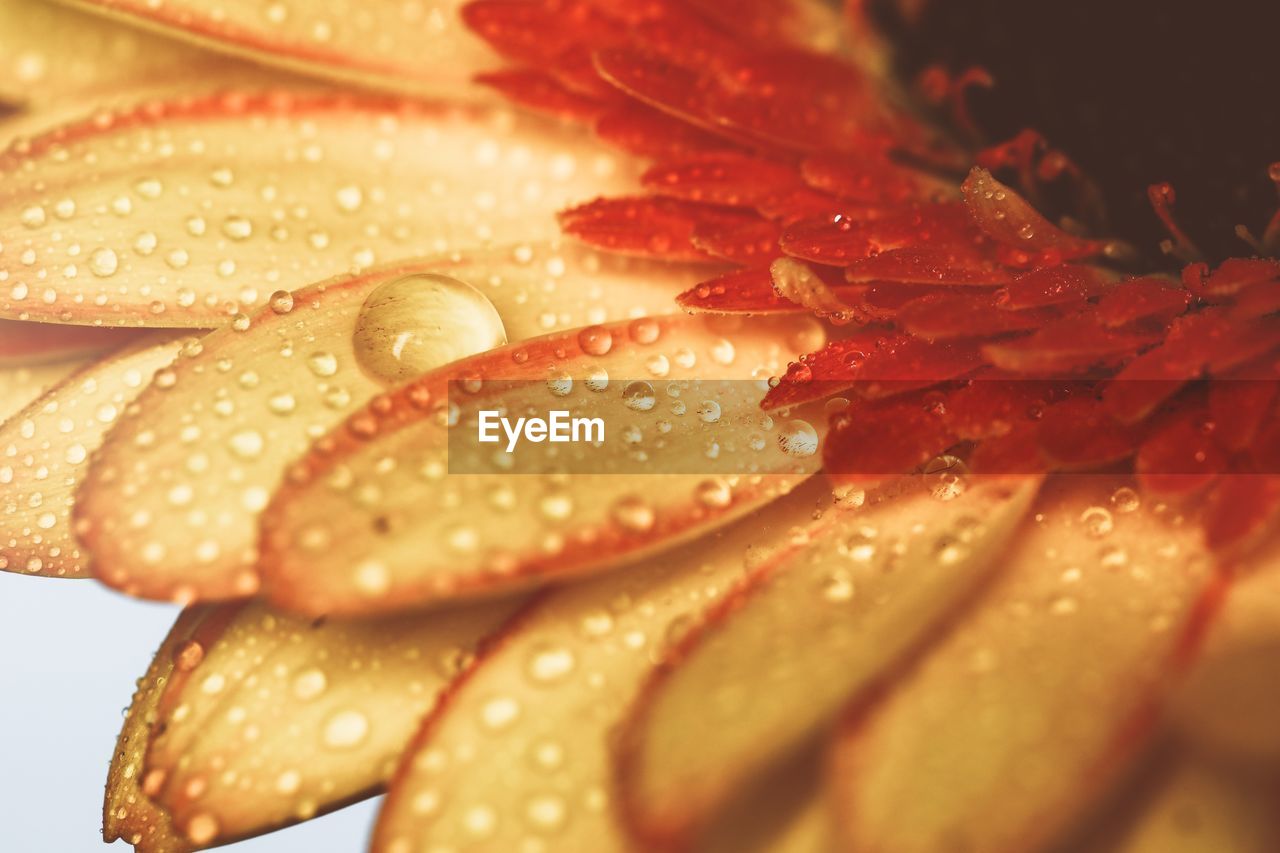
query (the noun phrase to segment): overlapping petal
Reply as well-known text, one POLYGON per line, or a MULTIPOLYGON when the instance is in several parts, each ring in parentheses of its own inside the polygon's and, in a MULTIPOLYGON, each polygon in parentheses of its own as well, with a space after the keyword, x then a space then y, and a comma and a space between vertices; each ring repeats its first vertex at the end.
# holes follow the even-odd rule
POLYGON ((432 844, 457 849, 513 850, 538 842, 566 850, 625 851, 631 846, 613 805, 610 732, 620 722, 628 702, 666 650, 701 613, 731 591, 743 576, 745 566, 767 561, 798 547, 814 516, 836 512, 830 492, 820 482, 811 482, 724 530, 618 572, 542 594, 487 646, 475 668, 464 676, 432 714, 401 765, 375 836, 374 849, 388 853, 432 844))
POLYGON ((1036 493, 1037 479, 977 482, 913 483, 905 496, 888 489, 877 505, 827 516, 805 532, 809 541, 782 560, 753 572, 725 604, 705 614, 669 653, 628 714, 621 735, 620 770, 622 806, 639 835, 654 844, 684 841, 742 784, 799 745, 838 713, 845 703, 901 666, 904 656, 932 637, 940 625, 1001 566, 1004 547, 1015 534, 1036 493))
POLYGON ((68 377, 0 426, 0 569, 56 577, 84 577, 88 574, 89 556, 83 552, 72 522, 76 491, 85 474, 90 460, 106 434, 156 374, 173 360, 184 342, 161 332, 140 340, 68 377))
POLYGON ((76 324, 213 327, 265 305, 275 291, 289 291, 340 273, 426 254, 555 237, 553 211, 597 193, 631 186, 628 170, 601 148, 560 126, 496 108, 278 90, 268 94, 231 93, 146 104, 52 130, 0 155, 0 316, 76 324))
POLYGON ((1126 481, 1092 475, 1052 479, 1008 559, 1006 570, 974 609, 876 702, 868 703, 852 715, 835 741, 831 777, 842 828, 841 843, 865 851, 934 851, 952 844, 987 851, 1026 850, 1051 840, 1111 785, 1151 735, 1173 676, 1199 643, 1222 587, 1194 523, 1165 507, 1142 501, 1126 481))
POLYGON ((258 520, 272 493, 282 484, 288 465, 307 451, 311 443, 379 394, 428 369, 511 340, 519 341, 551 330, 663 311, 677 291, 695 278, 689 270, 609 257, 577 246, 523 245, 404 262, 321 283, 261 308, 243 327, 219 330, 206 337, 141 397, 104 445, 79 496, 80 534, 93 554, 97 577, 134 595, 159 598, 224 598, 250 594, 257 589, 258 520))

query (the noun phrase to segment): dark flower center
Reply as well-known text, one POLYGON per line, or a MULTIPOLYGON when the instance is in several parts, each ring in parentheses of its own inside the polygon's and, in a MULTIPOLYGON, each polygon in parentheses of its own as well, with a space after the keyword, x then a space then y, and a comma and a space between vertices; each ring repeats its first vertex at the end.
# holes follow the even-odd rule
POLYGON ((939 64, 954 74, 978 65, 995 77, 995 88, 970 90, 968 103, 986 142, 1001 141, 1031 127, 1074 160, 1102 191, 1107 221, 1089 223, 1135 242, 1143 252, 1152 251, 1167 234, 1149 205, 1147 186, 1170 182, 1177 193, 1176 218, 1193 242, 1210 258, 1245 255, 1255 251, 1236 226, 1259 238, 1276 209, 1277 195, 1267 169, 1280 158, 1280 110, 1274 105, 1280 73, 1280 3, 1251 0, 1068 0, 1046 4, 1024 0, 883 0, 876 5, 877 20, 896 45, 899 69, 913 80, 924 68, 939 64))

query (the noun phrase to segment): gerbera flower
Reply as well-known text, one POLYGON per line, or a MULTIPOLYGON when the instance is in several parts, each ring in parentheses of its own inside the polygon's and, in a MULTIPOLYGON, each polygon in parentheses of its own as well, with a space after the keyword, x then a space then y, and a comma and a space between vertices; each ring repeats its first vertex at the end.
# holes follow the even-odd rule
MULTIPOLYGON (((187 606, 139 683, 108 777, 103 834, 149 851, 187 851, 267 832, 388 790, 371 843, 376 851, 794 850, 798 851, 1273 850, 1277 633, 1273 521, 1280 504, 1275 383, 1280 347, 1280 219, 1258 201, 1279 178, 1271 113, 1255 107, 1223 137, 1210 121, 1133 130, 1164 112, 1126 107, 1127 62, 1108 77, 1080 45, 1096 20, 1063 13, 1064 57, 1034 47, 1054 30, 1019 4, 854 4, 844 13, 807 1, 603 0, 219 4, 193 0, 82 0, 88 13, 2 0, 7 152, 0 156, 0 342, 6 422, 0 428, 0 569, 97 581, 128 594, 187 606), (491 452, 460 439, 480 411, 528 413, 555 405, 616 430, 596 451, 491 452), (1168 234, 1160 246, 1131 202, 1136 192, 1168 234)), ((1227 42, 1181 94, 1255 70, 1252 53, 1227 42)), ((1191 39, 1199 23, 1176 11, 1165 39, 1191 39)))

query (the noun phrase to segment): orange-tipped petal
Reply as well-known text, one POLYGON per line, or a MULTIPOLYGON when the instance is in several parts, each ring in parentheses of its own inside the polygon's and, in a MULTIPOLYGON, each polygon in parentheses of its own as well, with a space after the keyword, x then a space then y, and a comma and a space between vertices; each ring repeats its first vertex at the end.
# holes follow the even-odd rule
MULTIPOLYGON (((117 94, 121 91, 181 79, 190 83, 221 74, 243 73, 244 65, 55 4, 28 0, 0 0, 0 97, 31 110, 39 111, 117 94)), ((4 138, 7 130, 0 130, 0 138, 4 138)))
POLYGON ((0 316, 80 324, 212 327, 266 304, 275 291, 289 291, 339 273, 426 254, 557 236, 553 211, 597 193, 622 191, 634 184, 598 144, 566 127, 497 109, 347 95, 276 92, 268 94, 230 94, 151 104, 60 128, 0 155, 0 278, 0 316))
POLYGON ((1249 556, 1236 569, 1241 574, 1229 590, 1220 613, 1214 621, 1202 651, 1185 680, 1179 686, 1173 705, 1175 726, 1191 740, 1233 759, 1275 765, 1280 761, 1280 686, 1274 676, 1280 663, 1280 546, 1273 540, 1249 556))
POLYGON ((822 334, 812 317, 786 317, 755 321, 699 315, 644 319, 549 336, 451 364, 370 405, 324 439, 295 469, 263 517, 262 576, 267 596, 285 608, 311 613, 385 611, 463 595, 479 595, 615 565, 702 534, 754 508, 816 469, 820 418, 806 422, 765 416, 757 409, 769 375, 822 334), (544 416, 553 408, 577 417, 600 418, 608 429, 597 451, 589 444, 527 444, 518 454, 474 442, 480 409, 524 410, 544 416), (478 386, 451 400, 448 382, 474 377, 478 386), (506 464, 523 465, 513 476, 506 464), (580 472, 563 476, 568 464, 580 472), (449 415, 451 406, 470 412, 449 415))
POLYGON ((125 330, 0 320, 0 368, 12 365, 35 365, 49 362, 82 358, 120 347, 141 335, 140 330, 125 330))
POLYGON ((196 632, 177 650, 177 665, 156 708, 143 777, 143 789, 172 816, 173 824, 198 847, 263 832, 328 811, 377 792, 389 777, 401 752, 443 689, 468 663, 478 642, 514 611, 514 600, 433 613, 419 613, 368 622, 310 621, 278 613, 260 603, 222 606, 230 614, 211 629, 196 632))
POLYGON ((392 0, 369 0, 356 8, 310 3, 264 5, 256 0, 167 0, 161 4, 144 0, 69 0, 81 8, 231 54, 326 78, 412 94, 469 94, 470 75, 496 66, 496 56, 464 25, 457 12, 464 0, 436 0, 408 5, 392 0))
POLYGON ((978 227, 987 235, 1015 252, 1036 256, 1045 261, 1056 262, 1101 254, 1104 248, 1102 241, 1084 239, 1071 235, 1049 222, 1015 191, 998 181, 985 169, 975 166, 962 185, 965 204, 978 227))
POLYGON ((1149 736, 1172 672, 1183 665, 1201 635, 1220 588, 1195 524, 1157 506, 1141 504, 1126 481, 1100 476, 1060 477, 1045 488, 1034 517, 1008 555, 1006 569, 971 612, 879 701, 853 715, 833 743, 832 780, 844 843, 860 851, 906 853, 955 848, 997 853, 1041 848, 1101 793, 1149 736))
POLYGON ((186 853, 193 848, 192 844, 176 830, 168 813, 158 806, 143 790, 145 753, 157 723, 157 710, 161 697, 181 658, 182 649, 202 626, 221 623, 234 612, 235 606, 216 608, 207 605, 190 608, 181 614, 158 650, 148 670, 139 681, 117 742, 108 774, 103 811, 103 837, 107 843, 121 839, 143 853, 186 853))
POLYGON ((764 561, 797 545, 791 538, 819 513, 831 511, 832 497, 822 483, 815 480, 725 530, 636 565, 583 583, 561 587, 537 597, 482 653, 479 661, 434 711, 403 760, 382 813, 373 846, 376 851, 416 849, 424 843, 459 849, 518 850, 525 841, 539 839, 559 850, 622 851, 628 849, 626 834, 608 803, 611 779, 610 732, 622 717, 627 704, 666 647, 706 608, 722 598, 742 576, 744 562, 764 561))
POLYGON ((668 309, 673 295, 698 275, 690 269, 600 255, 580 246, 523 245, 517 248, 469 252, 454 256, 409 261, 318 284, 259 311, 242 332, 235 327, 214 332, 139 399, 133 415, 122 422, 97 456, 77 506, 82 538, 94 556, 96 576, 112 586, 135 595, 156 598, 226 598, 256 591, 258 519, 271 494, 281 485, 288 464, 303 454, 314 440, 379 393, 426 370, 512 340, 523 340, 550 330, 668 309))
POLYGON ((71 519, 75 492, 103 438, 157 372, 173 361, 183 342, 158 332, 70 376, 0 426, 0 570, 54 577, 86 577, 90 563, 76 536, 71 519))
POLYGON ((1032 502, 1039 481, 1033 478, 977 482, 958 495, 919 488, 868 508, 829 516, 807 531, 812 543, 783 560, 755 571, 725 604, 708 613, 667 655, 665 663, 648 682, 622 725, 619 774, 623 809, 636 832, 647 842, 677 844, 708 819, 740 785, 800 744, 839 711, 848 700, 888 674, 999 567, 1003 551, 1032 502))

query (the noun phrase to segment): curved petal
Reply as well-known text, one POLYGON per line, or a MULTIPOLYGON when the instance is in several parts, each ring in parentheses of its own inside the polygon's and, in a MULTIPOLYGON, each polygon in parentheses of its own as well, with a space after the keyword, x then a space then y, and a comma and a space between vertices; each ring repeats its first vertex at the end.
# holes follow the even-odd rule
POLYGON ((366 0, 356 8, 334 3, 278 2, 265 4, 258 0, 167 0, 161 4, 146 0, 64 0, 84 9, 181 38, 213 49, 322 77, 415 94, 474 94, 468 85, 474 73, 496 67, 496 56, 464 26, 457 12, 464 0, 429 0, 408 4, 394 0, 366 0))
POLYGON ((1056 835, 1111 783, 1151 733, 1171 671, 1183 666, 1199 639, 1222 587, 1192 523, 1166 509, 1136 502, 1128 482, 1098 475, 1051 479, 1035 509, 1035 517, 1009 555, 1007 568, 974 610, 879 701, 853 715, 834 741, 831 776, 843 843, 861 851, 908 853, 956 847, 994 852, 1035 849, 1056 835))
POLYGON ((223 621, 236 607, 197 606, 186 610, 180 615, 158 650, 148 670, 139 681, 117 742, 108 774, 103 811, 103 838, 108 843, 121 838, 142 853, 187 853, 193 846, 175 828, 167 812, 157 806, 142 790, 144 756, 157 722, 156 710, 165 687, 181 659, 181 651, 206 623, 213 624, 223 621))
POLYGON ((222 57, 212 56, 161 38, 50 3, 27 0, 0 0, 0 97, 29 109, 38 110, 113 95, 124 89, 153 84, 158 80, 207 78, 243 66, 222 57))
POLYGON ((409 261, 314 285, 256 313, 245 330, 223 329, 209 335, 158 384, 143 392, 131 414, 113 431, 93 463, 76 508, 81 537, 93 555, 96 577, 130 594, 154 598, 223 598, 251 594, 257 589, 258 520, 269 496, 281 485, 288 464, 305 453, 312 442, 394 382, 371 372, 362 311, 365 303, 404 306, 380 321, 384 359, 411 375, 437 363, 494 346, 496 333, 518 341, 558 328, 667 310, 673 294, 697 278, 694 270, 606 256, 578 246, 523 246, 409 261), (449 276, 456 298, 442 302, 431 300, 432 276, 449 276), (493 327, 493 314, 466 313, 487 304, 495 310, 500 325, 493 327))
POLYGON ((1275 675, 1280 668, 1280 546, 1274 540, 1245 559, 1237 568, 1239 577, 1228 592, 1222 609, 1213 623, 1203 649, 1186 678, 1179 686, 1172 705, 1174 725, 1189 739, 1220 754, 1240 761, 1280 765, 1280 686, 1275 675))
POLYGON ((0 367, 11 365, 33 365, 85 357, 119 347, 140 336, 140 331, 34 323, 0 320, 0 367))
POLYGON ((262 95, 230 94, 151 104, 59 128, 0 155, 0 316, 80 324, 209 327, 228 323, 233 315, 265 305, 274 291, 289 291, 336 274, 424 254, 557 236, 554 211, 599 192, 618 192, 634 182, 596 142, 565 127, 498 109, 301 92, 278 92, 262 95))
POLYGON ((809 442, 779 443, 793 426, 762 415, 757 407, 768 377, 821 334, 811 317, 755 321, 698 316, 647 319, 549 336, 452 364, 372 404, 321 441, 297 467, 264 515, 261 567, 264 593, 284 608, 315 614, 386 611, 464 595, 485 594, 618 564, 712 529, 748 511, 815 470, 817 431, 807 423, 793 427, 809 442), (510 474, 499 456, 464 437, 477 428, 475 412, 484 408, 545 413, 552 406, 574 417, 601 418, 613 435, 595 456, 584 456, 584 445, 530 444, 523 473, 510 474), (691 396, 721 380, 739 380, 708 390, 720 416, 705 419, 675 397, 689 383, 691 396), (462 401, 471 417, 450 418, 449 380, 483 377, 462 401), (565 473, 569 463, 596 473, 565 473), (646 455, 648 467, 636 465, 637 453, 646 455), (658 392, 674 400, 659 407, 658 392))
POLYGON ((778 564, 754 573, 726 604, 708 613, 668 655, 666 663, 645 686, 622 726, 618 762, 623 808, 637 833, 650 844, 679 844, 753 774, 784 756, 837 714, 849 699, 871 686, 937 629, 939 621, 956 610, 1000 564, 1001 555, 1031 505, 1038 483, 1034 478, 979 481, 960 494, 917 487, 904 496, 887 494, 879 505, 830 517, 810 534, 814 543, 778 564))
POLYGON ((415 614, 373 622, 307 621, 274 612, 261 603, 224 606, 218 612, 235 611, 210 630, 203 630, 179 647, 176 666, 156 706, 143 779, 144 791, 172 816, 173 823, 192 843, 202 847, 258 833, 313 816, 375 793, 390 775, 397 758, 442 690, 468 661, 478 641, 511 613, 516 602, 506 601, 430 614, 415 614))
POLYGON ((153 375, 172 361, 184 342, 164 334, 150 336, 74 374, 0 426, 0 570, 54 577, 84 577, 89 567, 70 520, 75 491, 88 466, 88 457, 97 449, 111 426, 149 383, 153 375))
POLYGON ((10 417, 20 412, 54 386, 92 361, 92 357, 75 357, 31 365, 21 364, 5 365, 0 363, 0 426, 6 424, 10 417))
POLYGON ((427 721, 402 762, 379 820, 373 846, 375 851, 413 850, 425 844, 460 849, 519 850, 526 841, 540 840, 561 850, 624 851, 631 848, 608 802, 610 782, 609 740, 628 702, 665 648, 695 615, 722 597, 742 575, 744 561, 767 560, 795 546, 791 537, 833 506, 830 492, 816 480, 722 531, 632 567, 585 582, 557 588, 538 597, 487 647, 476 666, 453 688, 427 721))

